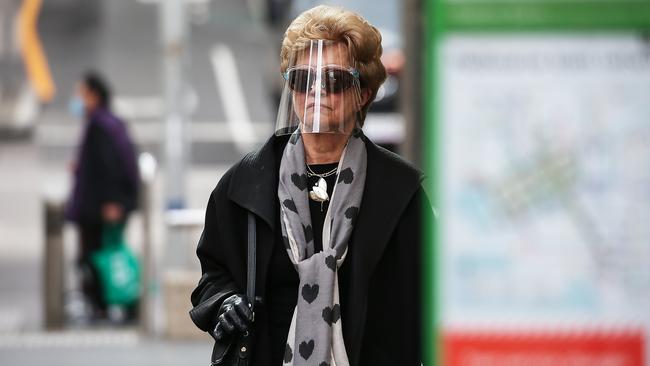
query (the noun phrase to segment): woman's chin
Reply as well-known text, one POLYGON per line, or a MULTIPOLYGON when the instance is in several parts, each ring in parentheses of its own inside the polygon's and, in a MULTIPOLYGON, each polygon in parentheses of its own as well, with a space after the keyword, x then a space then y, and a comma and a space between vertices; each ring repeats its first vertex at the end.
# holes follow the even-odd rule
POLYGON ((328 119, 321 117, 322 118, 318 121, 318 125, 316 125, 316 124, 313 118, 307 119, 305 119, 311 122, 305 124, 304 132, 305 131, 312 131, 317 127, 317 130, 323 132, 337 131, 339 126, 338 125, 334 126, 332 124, 328 119))

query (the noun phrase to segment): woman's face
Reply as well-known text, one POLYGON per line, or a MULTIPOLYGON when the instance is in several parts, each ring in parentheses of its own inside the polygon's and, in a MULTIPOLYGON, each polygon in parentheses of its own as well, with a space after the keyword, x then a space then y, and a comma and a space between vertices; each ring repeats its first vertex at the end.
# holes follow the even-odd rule
POLYGON ((357 122, 358 113, 362 106, 358 83, 355 79, 354 84, 341 90, 331 86, 335 83, 341 83, 341 78, 350 79, 350 70, 354 67, 349 63, 350 58, 346 46, 340 42, 323 46, 321 58, 321 80, 320 84, 316 82, 316 64, 314 60, 315 52, 304 52, 298 56, 294 68, 301 70, 311 70, 308 77, 301 79, 304 84, 308 84, 306 90, 302 91, 294 89, 292 93, 294 111, 300 120, 303 132, 335 132, 349 134, 354 128, 357 122))
POLYGON ((84 109, 86 113, 90 113, 98 108, 100 103, 98 98, 96 94, 92 90, 88 88, 86 84, 82 81, 77 84, 75 95, 83 102, 84 109))

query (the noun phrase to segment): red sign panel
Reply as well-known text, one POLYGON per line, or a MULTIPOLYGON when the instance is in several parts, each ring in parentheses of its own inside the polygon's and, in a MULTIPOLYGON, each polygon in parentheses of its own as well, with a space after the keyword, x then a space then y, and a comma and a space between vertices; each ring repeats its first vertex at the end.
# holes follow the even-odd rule
POLYGON ((622 332, 584 331, 551 333, 519 332, 448 332, 444 337, 444 366, 641 366, 645 366, 644 336, 641 331, 631 330, 622 332))

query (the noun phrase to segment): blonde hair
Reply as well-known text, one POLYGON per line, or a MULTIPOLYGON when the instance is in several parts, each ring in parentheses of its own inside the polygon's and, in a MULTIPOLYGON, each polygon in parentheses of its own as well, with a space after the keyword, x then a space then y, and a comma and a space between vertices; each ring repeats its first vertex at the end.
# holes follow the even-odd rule
POLYGON ((386 78, 386 71, 380 59, 382 54, 381 35, 379 31, 366 20, 358 14, 339 7, 320 5, 306 11, 299 15, 289 26, 284 36, 280 53, 281 61, 281 73, 285 72, 293 52, 304 49, 311 40, 321 39, 341 42, 345 43, 350 54, 356 62, 355 67, 359 70, 361 88, 371 91, 370 97, 362 109, 361 113, 363 122, 370 104, 374 99, 379 88, 386 78))

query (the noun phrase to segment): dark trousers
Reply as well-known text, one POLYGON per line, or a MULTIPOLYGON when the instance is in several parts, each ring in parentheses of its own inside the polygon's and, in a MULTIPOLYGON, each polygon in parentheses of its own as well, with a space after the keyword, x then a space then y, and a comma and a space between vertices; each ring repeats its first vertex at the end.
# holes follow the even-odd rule
POLYGON ((95 310, 101 312, 106 310, 106 305, 102 295, 103 293, 96 269, 92 264, 91 259, 92 255, 102 247, 102 234, 103 224, 100 222, 93 222, 91 223, 79 223, 79 253, 77 263, 81 271, 81 290, 87 300, 95 310))

